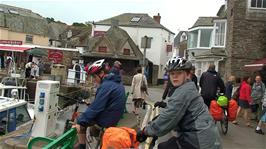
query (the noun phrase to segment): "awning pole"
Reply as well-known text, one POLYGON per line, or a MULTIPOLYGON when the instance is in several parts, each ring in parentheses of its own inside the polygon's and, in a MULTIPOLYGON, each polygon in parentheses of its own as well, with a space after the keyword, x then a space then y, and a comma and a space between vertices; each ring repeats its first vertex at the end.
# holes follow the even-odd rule
POLYGON ((13 68, 12 67, 12 60, 13 62, 14 71, 15 77, 15 82, 17 87, 17 83, 16 70, 16 65, 15 60, 14 51, 12 51, 12 55, 11 68, 10 77, 13 77, 11 76, 13 68))

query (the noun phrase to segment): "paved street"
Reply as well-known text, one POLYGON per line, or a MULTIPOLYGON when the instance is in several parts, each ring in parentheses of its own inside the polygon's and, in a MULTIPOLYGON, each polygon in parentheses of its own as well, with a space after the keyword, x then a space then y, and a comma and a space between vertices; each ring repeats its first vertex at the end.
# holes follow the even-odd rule
MULTIPOLYGON (((229 130, 227 135, 220 134, 222 138, 223 142, 223 148, 226 149, 266 149, 266 136, 260 135, 255 133, 254 130, 255 128, 248 128, 244 126, 244 123, 241 123, 241 119, 240 121, 240 125, 234 126, 236 125, 230 124, 229 126, 229 130)), ((156 101, 161 100, 161 98, 163 91, 161 88, 155 87, 157 88, 150 88, 149 91, 150 95, 149 97, 152 101, 156 101)), ((219 123, 217 123, 218 128, 220 132, 221 132, 219 123)), ((129 89, 128 85, 126 88, 127 92, 129 89)), ((256 124, 254 122, 253 125, 255 127, 256 124)))

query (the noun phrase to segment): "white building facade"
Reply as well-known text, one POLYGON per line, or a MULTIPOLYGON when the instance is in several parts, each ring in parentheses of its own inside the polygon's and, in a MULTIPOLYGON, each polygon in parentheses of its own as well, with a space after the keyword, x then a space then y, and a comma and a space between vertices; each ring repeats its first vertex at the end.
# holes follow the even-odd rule
MULTIPOLYGON (((142 53, 144 50, 141 46, 141 40, 144 36, 148 36, 151 40, 151 48, 146 49, 146 58, 151 61, 154 65, 158 65, 158 79, 162 79, 163 78, 164 70, 165 65, 169 58, 172 57, 174 48, 173 50, 174 33, 170 31, 155 21, 155 22, 152 23, 157 23, 156 26, 144 26, 142 21, 142 25, 138 25, 138 22, 135 22, 136 25, 132 25, 130 24, 128 25, 123 22, 120 25, 120 21, 119 18, 114 18, 118 20, 118 26, 127 32, 138 47, 139 47, 142 53)), ((111 24, 101 24, 95 23, 93 28, 94 30, 94 34, 97 32, 106 32, 111 26, 111 24)), ((146 14, 130 14, 130 16, 140 16, 140 19, 145 18, 146 21, 148 17, 154 21, 153 18, 150 17, 146 14)), ((132 23, 132 19, 128 22, 132 23)), ((127 14, 121 14, 124 15, 129 15, 127 14)), ((141 20, 138 21, 141 22, 141 20)))
POLYGON ((189 59, 192 61, 196 68, 196 74, 199 78, 203 72, 207 70, 210 64, 215 64, 216 68, 216 71, 220 71, 224 65, 225 59, 227 54, 225 48, 226 38, 227 20, 222 17, 217 16, 219 17, 199 17, 199 18, 193 26, 193 27, 189 29, 188 34, 188 51, 189 59))

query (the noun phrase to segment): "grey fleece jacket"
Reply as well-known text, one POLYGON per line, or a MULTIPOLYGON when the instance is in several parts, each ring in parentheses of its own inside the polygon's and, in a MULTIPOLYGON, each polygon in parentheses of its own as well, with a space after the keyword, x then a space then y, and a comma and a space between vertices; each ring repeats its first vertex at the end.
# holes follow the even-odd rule
POLYGON ((167 107, 161 111, 161 113, 158 118, 153 121, 145 127, 145 133, 149 136, 162 136, 173 130, 177 131, 180 136, 178 139, 179 144, 185 149, 216 149, 221 148, 220 136, 206 105, 204 103, 203 98, 199 94, 193 82, 189 81, 177 88, 175 90, 171 97, 169 97, 167 107))

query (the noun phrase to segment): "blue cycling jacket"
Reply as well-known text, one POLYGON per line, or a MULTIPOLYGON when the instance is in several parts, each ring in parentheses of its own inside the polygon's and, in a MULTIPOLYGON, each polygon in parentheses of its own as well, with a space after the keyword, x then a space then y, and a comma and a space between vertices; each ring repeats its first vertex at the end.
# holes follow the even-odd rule
POLYGON ((114 126, 117 124, 121 117, 124 111, 125 107, 126 98, 125 93, 125 89, 123 85, 121 83, 121 77, 117 75, 111 74, 110 74, 104 78, 103 81, 99 87, 96 92, 95 100, 92 103, 86 110, 85 112, 80 115, 77 121, 78 124, 82 126, 86 126, 91 123, 94 122, 100 126, 103 127, 109 127, 114 126))

